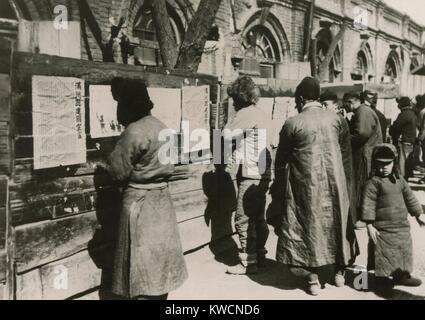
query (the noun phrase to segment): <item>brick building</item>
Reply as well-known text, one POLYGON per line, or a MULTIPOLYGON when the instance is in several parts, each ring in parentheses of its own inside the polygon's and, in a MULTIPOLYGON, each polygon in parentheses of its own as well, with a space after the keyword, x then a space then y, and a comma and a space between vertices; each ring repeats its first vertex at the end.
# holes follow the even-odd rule
MULTIPOLYGON (((425 91, 425 81, 410 72, 423 64, 424 27, 378 0, 317 0, 313 18, 312 36, 317 39, 317 61, 322 60, 333 38, 337 35, 342 23, 348 23, 348 28, 343 38, 339 43, 329 67, 329 82, 354 81, 377 83, 395 82, 400 85, 402 93, 410 95, 425 91), (359 22, 368 26, 358 26, 359 22)), ((305 60, 306 25, 310 0, 285 0, 273 1, 251 0, 223 0, 215 21, 220 36, 219 41, 208 41, 199 71, 222 76, 225 82, 234 78, 241 71, 263 78, 295 79, 309 72, 309 67, 297 64, 305 60)), ((161 65, 151 14, 143 5, 144 0, 88 0, 84 1, 70 0, 8 0, 2 1, 0 31, 4 36, 17 36, 18 20, 51 21, 58 17, 57 5, 67 6, 65 13, 71 21, 79 21, 78 28, 81 33, 80 44, 74 45, 81 48, 81 59, 103 60, 100 43, 106 43, 110 35, 111 19, 126 18, 123 30, 136 48, 135 53, 143 65, 161 65)), ((170 16, 177 43, 181 42, 186 28, 198 5, 199 0, 168 0, 170 16)), ((116 62, 120 61, 118 43, 116 43, 116 62)), ((40 48, 41 52, 48 49, 40 48)))

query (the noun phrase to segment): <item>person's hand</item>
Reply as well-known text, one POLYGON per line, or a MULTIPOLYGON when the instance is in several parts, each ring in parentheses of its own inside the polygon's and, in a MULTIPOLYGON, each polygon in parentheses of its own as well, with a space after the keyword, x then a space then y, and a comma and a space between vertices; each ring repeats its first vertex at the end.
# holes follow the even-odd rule
POLYGON ((422 216, 418 216, 416 219, 420 227, 423 227, 421 228, 425 227, 425 219, 424 215, 420 215, 422 216))
POLYGON ((380 235, 380 234, 376 228, 371 224, 368 224, 367 226, 367 230, 369 238, 373 241, 376 246, 378 239, 378 238, 380 235))

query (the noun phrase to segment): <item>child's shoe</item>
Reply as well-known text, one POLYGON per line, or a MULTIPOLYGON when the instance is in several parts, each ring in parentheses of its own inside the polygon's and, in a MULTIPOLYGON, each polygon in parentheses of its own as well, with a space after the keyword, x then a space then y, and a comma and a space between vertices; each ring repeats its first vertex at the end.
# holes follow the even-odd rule
POLYGON ((406 274, 400 277, 394 277, 393 281, 395 286, 396 285, 410 287, 418 287, 422 285, 422 281, 420 279, 412 277, 410 274, 406 274))

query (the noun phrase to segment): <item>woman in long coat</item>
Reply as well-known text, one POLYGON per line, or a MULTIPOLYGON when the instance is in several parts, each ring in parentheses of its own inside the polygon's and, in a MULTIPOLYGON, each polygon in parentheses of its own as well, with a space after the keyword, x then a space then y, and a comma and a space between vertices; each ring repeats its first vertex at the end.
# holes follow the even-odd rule
POLYGON ((113 97, 118 101, 118 121, 126 127, 109 159, 110 171, 115 180, 123 186, 123 206, 121 214, 118 236, 118 241, 114 259, 112 289, 113 293, 127 298, 150 299, 167 299, 168 293, 179 287, 187 279, 187 271, 184 259, 175 213, 167 183, 174 171, 174 165, 161 163, 158 153, 164 142, 158 141, 159 133, 167 127, 156 118, 152 116, 150 112, 153 107, 145 85, 142 81, 114 79, 112 86, 113 97))

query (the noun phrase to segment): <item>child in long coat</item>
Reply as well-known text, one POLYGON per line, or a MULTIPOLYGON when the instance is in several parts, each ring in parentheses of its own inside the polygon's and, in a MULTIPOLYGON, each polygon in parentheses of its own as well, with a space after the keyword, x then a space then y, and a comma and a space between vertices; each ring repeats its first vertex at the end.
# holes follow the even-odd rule
POLYGON ((381 144, 375 147, 372 156, 372 177, 367 183, 364 190, 362 209, 362 220, 367 223, 368 234, 370 239, 369 245, 368 270, 375 270, 378 289, 390 288, 395 285, 414 286, 420 286, 422 281, 411 276, 413 269, 413 259, 412 240, 410 231, 409 214, 415 217, 420 226, 425 226, 425 220, 423 216, 423 209, 404 178, 399 176, 398 171, 394 164, 398 152, 392 144, 381 144))

